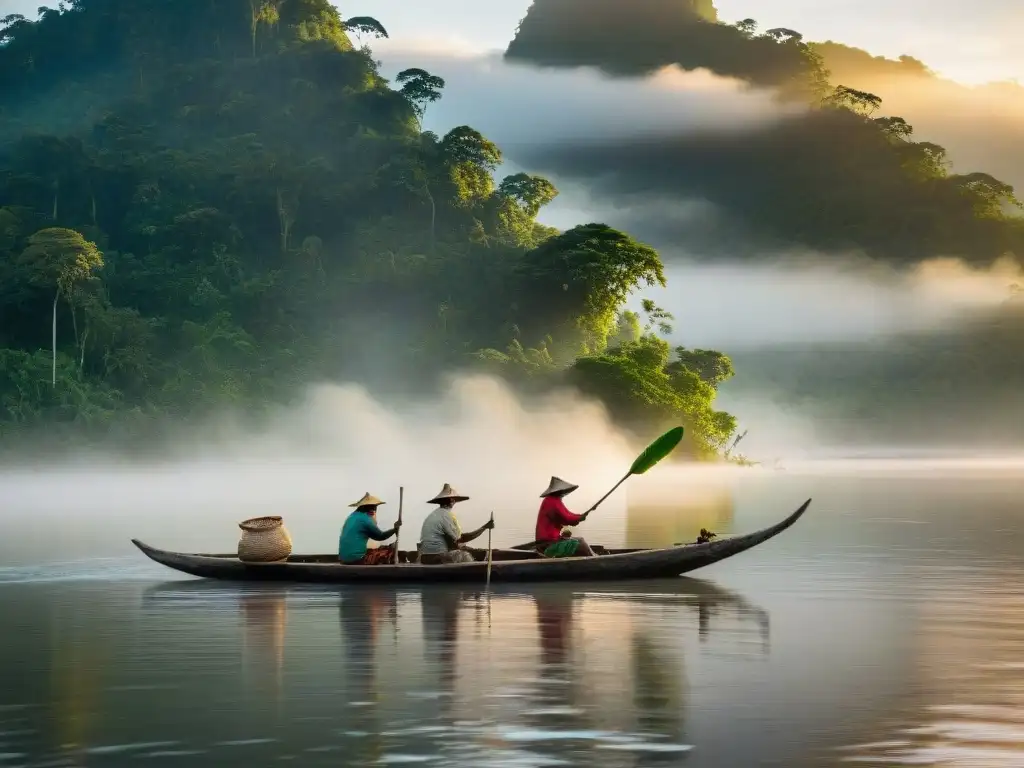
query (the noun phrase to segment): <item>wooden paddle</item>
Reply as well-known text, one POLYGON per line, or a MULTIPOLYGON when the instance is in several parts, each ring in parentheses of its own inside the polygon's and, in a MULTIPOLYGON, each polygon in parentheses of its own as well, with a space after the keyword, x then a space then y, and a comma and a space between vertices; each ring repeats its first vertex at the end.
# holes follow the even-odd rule
POLYGON ((654 441, 636 458, 629 470, 615 485, 612 489, 597 501, 585 514, 593 511, 605 500, 624 482, 631 476, 645 473, 672 452, 682 439, 684 434, 684 428, 680 426, 669 430, 654 441))
MULTIPOLYGON (((486 587, 489 591, 489 586, 491 577, 492 559, 492 529, 488 528, 488 552, 486 578, 486 587)), ((490 521, 493 525, 494 515, 492 510, 490 517, 490 521)))
MULTIPOLYGON (((400 487, 400 496, 398 516, 398 522, 402 523, 402 518, 404 495, 404 487, 400 487)), ((395 549, 394 554, 393 563, 397 565, 399 562, 399 535, 400 531, 396 531, 395 549)))

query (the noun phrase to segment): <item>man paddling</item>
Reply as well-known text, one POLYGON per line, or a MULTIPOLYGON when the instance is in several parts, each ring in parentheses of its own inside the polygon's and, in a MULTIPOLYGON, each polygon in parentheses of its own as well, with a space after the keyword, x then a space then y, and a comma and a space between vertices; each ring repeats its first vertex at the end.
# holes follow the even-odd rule
POLYGON ((441 491, 427 503, 439 505, 426 518, 421 529, 420 560, 422 564, 433 565, 474 562, 474 556, 465 548, 465 544, 475 539, 494 526, 493 521, 489 521, 474 531, 463 533, 454 512, 454 505, 469 498, 459 494, 446 482, 441 491))
POLYGON ((383 541, 397 534, 402 522, 397 520, 392 530, 380 531, 376 521, 376 509, 385 502, 367 492, 360 500, 350 505, 355 508, 345 521, 339 539, 339 561, 345 565, 366 565, 389 564, 394 561, 394 545, 368 549, 368 540, 383 541))
POLYGON ((590 511, 580 514, 575 514, 569 511, 564 503, 563 498, 577 489, 578 485, 571 484, 553 475, 549 485, 541 495, 542 500, 538 514, 535 535, 537 550, 547 557, 558 558, 580 556, 592 557, 595 553, 583 538, 569 536, 563 533, 563 526, 575 526, 585 521, 590 511))

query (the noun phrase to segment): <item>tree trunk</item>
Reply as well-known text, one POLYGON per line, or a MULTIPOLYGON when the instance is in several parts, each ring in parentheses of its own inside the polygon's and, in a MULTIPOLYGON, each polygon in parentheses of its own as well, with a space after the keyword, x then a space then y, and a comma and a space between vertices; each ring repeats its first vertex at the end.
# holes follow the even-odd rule
POLYGON ((86 347, 86 343, 89 331, 88 326, 83 333, 80 346, 79 370, 80 376, 84 370, 84 360, 86 347))
POLYGON ((296 220, 296 210, 298 206, 297 199, 293 206, 292 201, 287 200, 280 187, 277 187, 277 207, 280 227, 281 245, 281 254, 287 256, 291 230, 296 220))
POLYGON ((97 224, 97 206, 96 197, 94 192, 90 193, 91 203, 91 219, 94 226, 98 225, 97 224))
POLYGON ((424 189, 431 206, 431 237, 430 239, 431 255, 434 255, 436 248, 436 203, 429 189, 429 185, 425 184, 424 189))
POLYGON ((281 251, 283 255, 286 255, 288 251, 288 243, 289 241, 291 224, 286 220, 282 222, 281 239, 281 251))
POLYGON ((52 210, 52 220, 56 222, 58 215, 59 182, 59 179, 54 181, 53 188, 54 190, 54 194, 52 210))
POLYGON ((259 22, 259 17, 260 9, 257 0, 250 0, 251 20, 251 51, 253 60, 257 57, 257 30, 259 22))
POLYGON ((57 326, 57 308, 60 292, 58 288, 53 302, 52 321, 52 387, 56 388, 56 348, 57 326))
POLYGON ((69 306, 71 310, 72 319, 73 323, 73 329, 76 349, 80 343, 78 328, 77 323, 77 315, 74 304, 69 300, 69 306))

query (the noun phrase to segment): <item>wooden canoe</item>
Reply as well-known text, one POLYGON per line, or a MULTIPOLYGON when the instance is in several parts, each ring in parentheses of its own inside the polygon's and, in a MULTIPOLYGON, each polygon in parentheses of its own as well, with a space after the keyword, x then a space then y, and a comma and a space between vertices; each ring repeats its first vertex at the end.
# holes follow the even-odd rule
MULTIPOLYGON (((720 561, 759 545, 791 527, 805 512, 810 504, 810 498, 791 515, 773 526, 746 535, 717 539, 707 543, 681 545, 660 549, 609 549, 601 556, 551 559, 542 557, 537 552, 508 549, 494 551, 491 580, 497 582, 596 581, 647 579, 674 577, 720 561)), ((424 565, 408 562, 392 565, 352 566, 338 564, 337 555, 293 555, 285 562, 258 564, 240 562, 235 554, 189 554, 160 550, 133 539, 133 543, 148 557, 158 563, 193 576, 234 581, 321 583, 391 583, 482 582, 486 577, 486 555, 482 561, 448 565, 424 565)), ((414 553, 401 553, 404 560, 414 553)))

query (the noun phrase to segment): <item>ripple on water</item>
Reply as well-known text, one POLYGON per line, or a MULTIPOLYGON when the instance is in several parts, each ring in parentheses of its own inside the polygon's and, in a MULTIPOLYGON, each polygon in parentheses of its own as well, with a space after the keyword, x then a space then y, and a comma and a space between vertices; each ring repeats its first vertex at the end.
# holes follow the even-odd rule
POLYGON ((523 712, 524 716, 547 717, 568 717, 577 716, 585 714, 586 710, 580 707, 562 706, 534 709, 523 712))
POLYGON ((948 768, 1020 768, 1024 765, 1024 666, 1017 660, 1024 645, 1024 592, 1013 586, 1018 582, 997 570, 983 571, 967 569, 956 576, 962 588, 970 583, 970 591, 945 590, 932 583, 921 609, 919 674, 918 686, 924 699, 918 704, 916 716, 893 729, 895 738, 846 748, 845 762, 887 765, 939 765, 948 768))
POLYGON ((1023 764, 1020 750, 1013 750, 946 746, 944 747, 925 747, 904 752, 893 752, 879 756, 863 755, 852 756, 844 758, 845 762, 872 764, 889 766, 906 765, 937 766, 962 768, 1020 768, 1023 764))
POLYGON ((141 757, 148 758, 192 757, 206 754, 206 750, 192 750, 184 749, 182 750, 161 750, 143 754, 141 757))
POLYGON ((140 742, 120 744, 89 747, 85 749, 86 754, 95 755, 110 755, 143 750, 177 746, 181 742, 173 741, 159 741, 155 742, 140 742))
POLYGON ((425 755, 399 754, 384 754, 376 761, 380 764, 390 765, 409 764, 416 764, 430 762, 437 758, 425 755))
POLYGON ((622 751, 654 753, 684 753, 693 750, 693 745, 659 743, 647 742, 630 743, 598 744, 597 749, 622 751))
POLYGON ((5 567, 0 567, 0 584, 14 584, 47 583, 73 581, 121 581, 133 579, 151 579, 160 572, 152 563, 134 558, 97 558, 86 560, 44 565, 5 567))
POLYGON ((551 756, 523 750, 492 748, 474 757, 472 764, 475 768, 555 768, 573 764, 569 761, 551 756))

